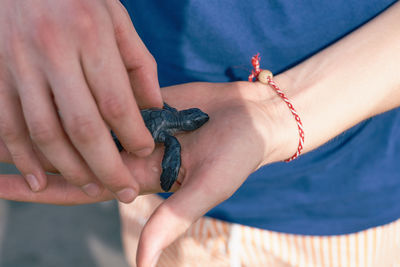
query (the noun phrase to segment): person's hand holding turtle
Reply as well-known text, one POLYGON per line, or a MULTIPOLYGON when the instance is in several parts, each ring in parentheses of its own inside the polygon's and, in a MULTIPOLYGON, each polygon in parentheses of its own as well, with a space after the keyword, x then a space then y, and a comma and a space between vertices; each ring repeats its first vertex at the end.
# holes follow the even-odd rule
MULTIPOLYGON (((232 195, 241 185, 250 174, 266 163, 284 159, 291 156, 296 145, 297 128, 288 110, 276 94, 260 83, 237 82, 220 84, 204 83, 191 83, 164 88, 162 91, 165 102, 180 110, 197 107, 209 114, 210 120, 195 131, 176 135, 182 147, 182 165, 177 179, 179 183, 174 183, 171 189, 175 193, 159 206, 147 223, 142 233, 138 251, 138 266, 150 266, 159 252, 171 243, 195 221, 209 210, 232 195), (272 130, 277 128, 284 129, 293 136, 293 143, 281 143, 282 138, 272 130), (282 121, 274 119, 287 116, 289 119, 282 121)), ((88 197, 80 189, 69 184, 60 176, 49 177, 49 186, 44 192, 32 193, 21 179, 4 175, 0 182, 0 197, 16 200, 63 204, 81 204, 110 199, 114 196, 106 191, 96 199, 88 197)), ((148 158, 140 158, 122 151, 122 155, 125 162, 139 186, 140 194, 161 192, 160 181, 163 146, 159 145, 148 158)), ((0 148, 2 160, 7 159, 4 150, 0 148)))

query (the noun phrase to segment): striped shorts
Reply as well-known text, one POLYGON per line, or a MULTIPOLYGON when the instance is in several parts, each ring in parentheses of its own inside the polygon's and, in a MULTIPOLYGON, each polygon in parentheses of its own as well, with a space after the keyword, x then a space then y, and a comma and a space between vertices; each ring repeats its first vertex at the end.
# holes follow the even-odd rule
MULTIPOLYGON (((220 267, 285 267, 400 267, 400 220, 391 223, 352 234, 332 236, 314 236, 287 234, 229 223, 207 217, 203 217, 190 227, 187 232, 166 249, 162 254, 157 266, 162 267, 191 267, 195 266, 220 267)), ((120 204, 123 243, 128 262, 131 266, 135 266, 135 259, 137 243, 141 229, 155 208, 162 202, 161 198, 155 195, 141 196, 133 204, 120 204)))

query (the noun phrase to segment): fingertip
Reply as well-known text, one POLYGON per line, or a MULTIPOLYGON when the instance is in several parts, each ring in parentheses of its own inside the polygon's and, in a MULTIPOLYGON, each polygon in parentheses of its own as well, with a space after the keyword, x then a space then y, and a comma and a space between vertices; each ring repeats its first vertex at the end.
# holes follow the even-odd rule
POLYGON ((147 126, 143 126, 143 128, 139 129, 137 129, 131 137, 127 139, 128 138, 122 138, 119 140, 122 145, 127 152, 133 154, 138 157, 143 158, 148 156, 152 154, 155 148, 155 143, 153 138, 151 134, 146 127, 147 126))
POLYGON ((181 207, 173 207, 167 203, 170 198, 160 204, 160 205, 153 213, 147 222, 143 229, 139 240, 137 252, 137 267, 144 267, 155 266, 162 251, 170 245, 181 235, 188 229, 192 222, 190 219, 186 218, 184 214, 180 214, 179 208, 183 208, 186 204, 184 202, 180 202, 181 207))
POLYGON ((13 157, 13 162, 29 186, 32 192, 39 192, 44 190, 47 186, 47 177, 45 171, 36 156, 30 152, 28 152, 26 157, 25 155, 19 158, 17 157, 13 157))
POLYGON ((142 236, 143 236, 143 232, 142 232, 137 251, 136 259, 136 263, 138 267, 151 267, 156 266, 157 263, 160 257, 163 250, 160 248, 156 248, 157 244, 152 243, 154 244, 147 245, 148 242, 144 242, 142 236))
POLYGON ((90 197, 95 198, 101 195, 104 189, 105 188, 101 188, 98 184, 94 183, 90 183, 83 186, 82 185, 82 190, 90 197))
POLYGON ((115 193, 118 200, 123 203, 128 204, 134 201, 138 194, 137 191, 132 188, 125 188, 115 193))
POLYGON ((36 192, 40 190, 40 185, 38 180, 36 176, 32 174, 29 174, 25 176, 25 178, 28 183, 30 187, 33 192, 36 192))
POLYGON ((47 183, 47 179, 45 175, 37 174, 27 174, 26 176, 25 174, 25 179, 33 192, 38 192, 43 191, 46 187, 47 183))
POLYGON ((142 149, 141 149, 131 152, 134 154, 139 157, 146 157, 153 153, 153 148, 151 147, 147 147, 142 149))

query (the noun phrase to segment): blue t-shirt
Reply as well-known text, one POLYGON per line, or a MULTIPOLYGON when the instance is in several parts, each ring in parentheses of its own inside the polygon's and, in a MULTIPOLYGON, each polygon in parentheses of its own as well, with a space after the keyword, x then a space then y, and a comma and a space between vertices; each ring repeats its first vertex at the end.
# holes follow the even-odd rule
MULTIPOLYGON (((249 60, 255 53, 260 52, 263 66, 277 74, 304 60, 370 20, 390 6, 394 0, 372 0, 302 1, 282 0, 260 1, 224 0, 220 1, 182 0, 157 1, 153 0, 122 1, 130 13, 136 29, 158 63, 160 84, 164 86, 194 81, 222 82, 247 79, 251 67, 249 60)), ((348 130, 321 147, 289 163, 277 163, 266 166, 253 173, 233 196, 209 212, 208 216, 236 223, 283 232, 320 235, 345 234, 388 223, 400 217, 400 109, 395 109, 384 114, 371 118, 348 130)))

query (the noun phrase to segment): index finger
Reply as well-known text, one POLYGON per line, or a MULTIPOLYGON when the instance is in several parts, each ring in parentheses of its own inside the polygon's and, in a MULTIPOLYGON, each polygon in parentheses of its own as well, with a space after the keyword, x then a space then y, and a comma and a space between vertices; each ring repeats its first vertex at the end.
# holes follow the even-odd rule
MULTIPOLYGON (((130 33, 125 23, 122 23, 120 32, 114 34, 111 23, 103 26, 109 26, 109 34, 89 33, 84 37, 88 40, 81 48, 81 59, 84 72, 91 91, 97 103, 102 116, 118 137, 124 148, 128 151, 134 153, 139 156, 148 156, 154 148, 154 142, 150 133, 145 125, 139 109, 137 101, 142 95, 137 93, 144 90, 156 92, 156 95, 160 96, 160 89, 158 85, 156 70, 153 66, 153 61, 151 55, 136 34, 137 38, 128 43, 129 48, 125 46, 119 47, 117 39, 130 33), (132 89, 128 73, 130 66, 125 66, 123 51, 128 48, 135 55, 134 68, 141 71, 139 71, 133 75, 139 79, 146 77, 146 81, 140 84, 133 84, 134 88, 132 89)), ((120 17, 124 16, 123 12, 120 17)))
POLYGON ((130 79, 137 102, 141 108, 159 107, 160 108, 163 106, 160 88, 158 81, 157 70, 157 65, 155 59, 148 50, 136 31, 129 14, 120 1, 107 1, 111 17, 113 22, 116 39, 122 59, 129 74, 130 79))

